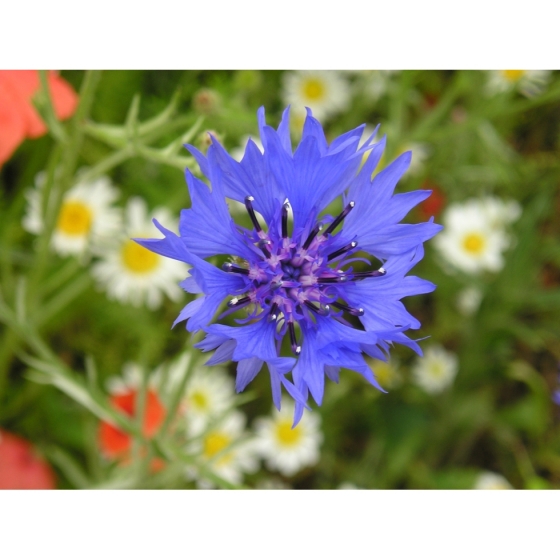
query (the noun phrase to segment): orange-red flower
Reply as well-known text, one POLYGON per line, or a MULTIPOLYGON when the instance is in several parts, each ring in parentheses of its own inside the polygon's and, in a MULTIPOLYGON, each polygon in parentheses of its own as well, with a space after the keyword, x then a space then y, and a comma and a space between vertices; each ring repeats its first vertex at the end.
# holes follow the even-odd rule
POLYGON ((437 217, 440 213, 446 201, 446 197, 440 188, 435 184, 429 181, 425 181, 420 188, 431 190, 433 191, 431 195, 418 206, 419 211, 423 218, 431 218, 432 216, 437 217))
POLYGON ((0 430, 0 489, 55 489, 55 476, 49 464, 37 456, 34 451, 31 443, 15 435, 0 430))
MULTIPOLYGON (((39 73, 35 70, 6 70, 0 72, 0 166, 9 159, 18 146, 22 143, 25 138, 36 138, 46 133, 46 126, 39 116, 32 103, 32 98, 40 89, 39 73)), ((50 72, 48 76, 49 89, 56 115, 60 120, 70 117, 76 109, 78 98, 71 86, 63 79, 54 72, 50 72)))
MULTIPOLYGON (((122 430, 107 422, 103 421, 100 426, 99 433, 99 441, 101 449, 106 456, 110 458, 126 459, 131 447, 132 439, 130 435, 122 430)), ((148 438, 153 437, 162 424, 165 417, 166 411, 158 396, 154 390, 148 389, 146 396, 146 400, 143 425, 143 435, 148 438)), ((135 415, 136 411, 138 392, 135 388, 128 391, 111 396, 110 401, 113 407, 131 417, 135 415)))

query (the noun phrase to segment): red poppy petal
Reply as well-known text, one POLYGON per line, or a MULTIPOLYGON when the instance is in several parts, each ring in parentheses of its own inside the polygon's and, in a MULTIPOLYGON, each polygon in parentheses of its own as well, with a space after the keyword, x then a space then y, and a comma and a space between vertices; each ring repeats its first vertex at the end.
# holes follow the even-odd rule
POLYGON ((5 86, 0 80, 0 166, 10 158, 13 153, 25 138, 25 122, 21 115, 20 111, 14 109, 14 105, 15 101, 11 92, 6 90, 5 86))
POLYGON ((78 103, 78 96, 69 84, 57 74, 53 72, 48 77, 49 87, 55 110, 57 117, 62 120, 68 118, 73 115, 78 103))
POLYGON ((50 466, 43 460, 35 455, 32 445, 28 442, 21 438, 0 430, 0 489, 55 489, 55 476, 50 466))

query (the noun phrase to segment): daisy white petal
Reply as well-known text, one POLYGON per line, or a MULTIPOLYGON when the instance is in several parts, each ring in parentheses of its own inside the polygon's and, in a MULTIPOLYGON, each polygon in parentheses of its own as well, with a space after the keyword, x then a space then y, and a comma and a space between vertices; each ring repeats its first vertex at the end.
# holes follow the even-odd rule
POLYGON ((478 476, 474 485, 474 489, 481 490, 505 490, 512 489, 511 484, 500 474, 489 471, 482 471, 478 476))

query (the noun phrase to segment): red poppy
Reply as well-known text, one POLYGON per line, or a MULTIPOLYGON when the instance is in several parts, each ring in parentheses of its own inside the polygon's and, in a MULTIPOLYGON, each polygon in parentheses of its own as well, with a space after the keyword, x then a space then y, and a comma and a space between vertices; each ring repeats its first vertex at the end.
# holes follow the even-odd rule
MULTIPOLYGON (((132 442, 131 436, 122 430, 107 422, 103 421, 100 426, 99 433, 99 438, 100 446, 105 455, 111 458, 125 458, 130 450, 132 442)), ((165 417, 166 411, 154 390, 148 389, 146 399, 143 427, 143 435, 148 438, 152 437, 158 430, 162 424, 165 417)), ((110 401, 113 407, 131 417, 135 415, 138 392, 136 389, 130 389, 127 392, 111 396, 110 401)))
POLYGON ((437 217, 446 203, 446 197, 440 188, 435 184, 429 181, 425 181, 420 188, 434 191, 431 195, 418 206, 419 211, 423 218, 428 219, 432 217, 432 216, 437 217))
POLYGON ((36 455, 31 443, 15 435, 0 430, 0 489, 55 489, 55 476, 49 464, 36 455))
MULTIPOLYGON (((22 143, 25 138, 36 138, 46 133, 46 126, 39 116, 32 103, 32 98, 40 89, 39 73, 35 70, 6 70, 0 72, 0 166, 9 159, 18 146, 22 143)), ((54 72, 48 72, 48 82, 55 113, 59 119, 66 119, 74 113, 78 100, 77 95, 69 84, 54 72)))

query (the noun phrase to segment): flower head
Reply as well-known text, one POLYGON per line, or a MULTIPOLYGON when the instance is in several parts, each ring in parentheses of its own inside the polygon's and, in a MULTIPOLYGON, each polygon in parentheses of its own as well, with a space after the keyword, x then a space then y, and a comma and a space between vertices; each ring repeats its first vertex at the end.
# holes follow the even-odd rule
MULTIPOLYGON (((252 442, 246 439, 245 425, 246 421, 245 417, 241 412, 234 410, 226 416, 218 423, 203 431, 194 426, 190 426, 187 434, 193 438, 186 446, 186 452, 198 456, 207 469, 232 484, 240 484, 245 473, 255 472, 258 467, 257 457, 252 442)), ((201 487, 210 487, 214 485, 195 466, 187 471, 188 478, 196 478, 201 487)))
POLYGON ((196 370, 194 373, 187 386, 185 396, 185 415, 188 425, 193 427, 195 430, 207 425, 211 421, 226 410, 233 405, 233 399, 235 394, 233 380, 227 376, 225 371, 218 368, 214 368, 210 371, 206 371, 196 370))
MULTIPOLYGON (((127 416, 134 417, 138 410, 140 394, 141 370, 139 366, 129 362, 123 368, 123 378, 110 378, 107 383, 110 394, 109 400, 112 407, 127 416)), ((100 447, 105 456, 112 459, 127 460, 132 446, 132 436, 108 421, 102 421, 99 426, 98 438, 100 447)), ((143 435, 147 438, 153 437, 162 425, 166 414, 166 409, 157 390, 151 383, 147 389, 142 428, 143 435)))
POLYGON ((533 97, 541 93, 545 88, 550 77, 550 71, 546 70, 494 70, 489 72, 488 81, 486 86, 487 92, 491 95, 511 90, 516 89, 526 97, 533 97))
POLYGON ((267 467, 272 470, 277 470, 285 476, 292 476, 305 467, 316 464, 319 459, 319 447, 323 440, 323 436, 320 430, 320 416, 316 413, 310 412, 304 416, 299 424, 292 429, 293 404, 284 398, 280 412, 273 408, 272 417, 258 418, 255 422, 256 439, 255 448, 259 454, 266 462, 267 467))
MULTIPOLYGON (((125 211, 125 226, 121 235, 115 237, 112 244, 99 252, 100 259, 92 268, 92 273, 100 285, 105 288, 110 298, 138 306, 144 303, 152 309, 159 307, 163 301, 162 292, 173 300, 180 299, 181 291, 174 282, 184 277, 187 269, 184 265, 162 258, 140 246, 130 239, 132 237, 149 235, 153 228, 149 218, 146 203, 140 197, 134 197, 128 201, 125 211)), ((166 209, 161 208, 153 210, 153 215, 160 220, 171 221, 171 215, 166 209)))
POLYGON ((286 103, 292 105, 297 113, 303 111, 305 107, 310 107, 318 118, 325 118, 335 113, 345 110, 349 104, 351 91, 348 83, 340 72, 324 70, 302 70, 300 71, 286 72, 283 77, 283 98, 286 103))
MULTIPOLYGON (((108 177, 100 177, 96 180, 85 182, 80 181, 64 193, 59 212, 52 235, 51 244, 55 251, 61 255, 79 255, 84 253, 89 249, 94 250, 113 236, 120 228, 122 219, 120 210, 112 206, 119 194, 117 189, 112 186, 108 177)), ((40 234, 44 228, 42 211, 43 201, 43 190, 46 177, 44 173, 39 173, 35 180, 35 188, 27 191, 28 208, 23 220, 23 225, 26 230, 35 234, 40 234)))
POLYGON ((400 300, 406 296, 430 292, 436 287, 432 283, 406 274, 423 256, 423 243, 442 228, 431 221, 419 224, 399 224, 408 211, 431 194, 425 190, 392 195, 397 182, 410 164, 411 152, 402 155, 371 179, 385 146, 385 138, 373 145, 373 136, 359 148, 363 125, 328 143, 321 126, 309 109, 299 147, 293 153, 289 133, 289 108, 284 113, 278 131, 267 125, 261 108, 258 118, 264 153, 250 140, 241 163, 234 160, 217 141, 213 141, 206 157, 192 146, 188 147, 211 184, 211 189, 187 169, 186 177, 193 208, 182 211, 178 236, 153 220, 165 239, 137 239, 138 243, 156 253, 191 264, 191 275, 181 285, 188 292, 202 294, 184 308, 175 322, 186 321, 188 331, 205 330, 207 337, 197 345, 202 351, 217 350, 207 364, 215 364, 232 359, 238 362, 236 389, 242 392, 266 363, 270 374, 274 404, 280 408, 282 384, 296 401, 295 422, 300 420, 309 392, 318 404, 322 403, 325 376, 337 381, 340 367, 356 370, 374 386, 379 387, 363 353, 380 359, 391 343, 400 342, 420 352, 419 346, 402 332, 421 324, 407 312, 400 300), (234 224, 228 212, 226 197, 243 203, 253 226, 249 229, 234 224), (212 323, 212 319, 227 297, 226 315, 237 314, 237 326, 212 323), (218 268, 204 259, 215 255, 234 256, 218 268), (321 213, 332 203, 344 197, 335 216, 321 213), (361 167, 362 154, 371 151, 366 163, 361 167), (375 264, 359 256, 359 251, 374 259, 375 264), (293 383, 285 377, 292 370, 293 383))
POLYGON ((449 206, 443 214, 443 222, 446 230, 434 241, 436 247, 444 258, 457 269, 470 273, 475 273, 485 270, 496 272, 502 268, 504 263, 502 253, 510 246, 510 238, 504 227, 519 217, 520 213, 520 206, 514 201, 504 202, 495 197, 486 197, 479 199, 470 199, 462 203, 456 203, 449 206))
MULTIPOLYGON (((0 75, 0 166, 10 158, 12 154, 25 138, 36 138, 46 133, 48 130, 32 104, 32 98, 40 89, 39 72, 32 70, 1 70, 0 75)), ((61 119, 66 119, 74 113, 78 100, 77 95, 69 84, 54 72, 49 72, 47 80, 56 116, 61 119)))
POLYGON ((452 384, 458 370, 458 360, 456 355, 446 350, 440 346, 429 346, 423 357, 418 357, 413 369, 413 373, 417 384, 429 393, 437 393, 442 391, 452 384))

